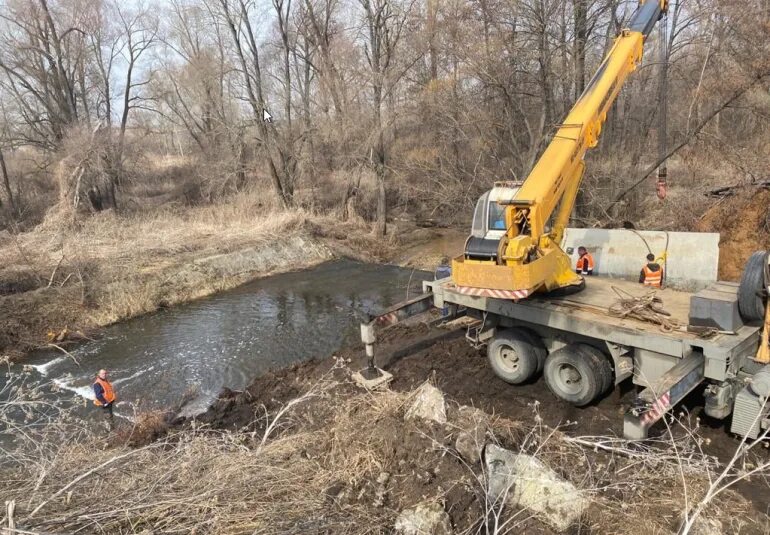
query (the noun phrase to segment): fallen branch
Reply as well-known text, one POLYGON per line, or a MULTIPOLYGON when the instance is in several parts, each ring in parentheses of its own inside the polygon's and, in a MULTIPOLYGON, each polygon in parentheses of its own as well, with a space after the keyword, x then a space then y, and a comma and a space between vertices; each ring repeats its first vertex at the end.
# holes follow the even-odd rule
POLYGON ((56 274, 61 264, 65 257, 62 251, 62 255, 55 267, 49 279, 47 286, 47 288, 50 288, 53 283, 56 274))
POLYGON ((48 346, 52 347, 59 350, 74 361, 79 367, 81 365, 80 364, 76 357, 62 347, 57 344, 53 343, 49 343, 48 346))
MULTIPOLYGON (((745 187, 747 185, 741 184, 737 184, 733 185, 725 186, 710 190, 705 193, 706 197, 719 198, 723 198, 734 194, 734 190, 745 187)), ((770 188, 770 180, 749 184, 748 186, 753 186, 764 189, 770 188)))

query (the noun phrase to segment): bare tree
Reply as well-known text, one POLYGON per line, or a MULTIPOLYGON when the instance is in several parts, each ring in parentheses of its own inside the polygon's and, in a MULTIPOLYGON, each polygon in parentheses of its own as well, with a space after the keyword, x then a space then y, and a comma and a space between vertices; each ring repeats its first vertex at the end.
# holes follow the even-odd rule
POLYGON ((358 0, 363 9, 364 29, 366 33, 364 41, 364 51, 370 73, 370 83, 372 91, 373 135, 371 162, 377 181, 377 200, 375 233, 383 237, 386 232, 387 206, 387 189, 386 191, 388 147, 386 143, 386 124, 383 120, 383 106, 386 93, 392 90, 392 85, 395 81, 394 67, 397 50, 407 19, 409 8, 397 5, 391 0, 358 0))
POLYGON ((260 59, 260 52, 250 16, 254 5, 243 0, 218 0, 221 14, 228 28, 245 87, 247 100, 251 109, 253 121, 256 126, 259 142, 266 157, 272 184, 276 195, 285 208, 293 205, 294 184, 296 164, 293 152, 294 147, 282 145, 277 141, 278 133, 273 123, 265 120, 266 103, 260 59))

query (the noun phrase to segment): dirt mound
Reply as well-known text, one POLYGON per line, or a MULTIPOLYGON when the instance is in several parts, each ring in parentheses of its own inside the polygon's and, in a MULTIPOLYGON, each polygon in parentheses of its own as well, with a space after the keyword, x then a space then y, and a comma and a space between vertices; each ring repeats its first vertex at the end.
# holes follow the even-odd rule
POLYGON ((721 234, 720 245, 719 278, 723 280, 739 281, 746 261, 754 251, 770 249, 770 190, 747 187, 737 191, 735 195, 725 198, 706 212, 697 230, 704 232, 717 232, 721 234))
MULTIPOLYGON (((514 388, 495 377, 489 366, 484 352, 471 348, 464 338, 464 330, 430 329, 422 323, 411 327, 402 325, 385 331, 377 346, 378 363, 394 374, 393 391, 408 393, 425 381, 430 380, 451 399, 450 412, 460 405, 474 406, 507 422, 520 422, 524 426, 541 425, 553 429, 558 427, 568 434, 583 436, 622 436, 623 414, 634 399, 634 389, 630 384, 588 407, 578 408, 554 398, 541 379, 514 388)), ((357 346, 339 351, 335 356, 305 363, 267 374, 257 379, 243 392, 227 392, 200 419, 213 427, 246 430, 260 434, 265 428, 260 422, 266 411, 274 412, 309 388, 320 378, 330 374, 341 383, 338 387, 341 396, 356 396, 360 392, 347 378, 338 363, 344 362, 347 368, 354 370, 364 366, 363 347, 357 346)), ((739 443, 725 431, 724 422, 710 420, 700 413, 703 399, 692 399, 687 402, 695 410, 687 417, 702 439, 702 452, 724 462, 730 459, 739 443)), ((740 482, 734 488, 753 503, 755 510, 762 512, 770 507, 767 489, 761 481, 740 482)), ((313 406, 314 415, 307 418, 305 430, 320 431, 333 417, 331 412, 320 412, 319 406, 313 406)), ((367 436, 385 429, 390 434, 398 422, 376 419, 362 424, 367 436)), ((466 489, 453 498, 453 506, 465 511, 471 506, 461 501, 470 499, 466 489)), ((392 444, 382 447, 400 460, 401 441, 408 440, 402 436, 392 444)), ((410 496, 425 491, 418 484, 414 489, 402 491, 410 496)), ((665 426, 658 430, 665 442, 665 426)))

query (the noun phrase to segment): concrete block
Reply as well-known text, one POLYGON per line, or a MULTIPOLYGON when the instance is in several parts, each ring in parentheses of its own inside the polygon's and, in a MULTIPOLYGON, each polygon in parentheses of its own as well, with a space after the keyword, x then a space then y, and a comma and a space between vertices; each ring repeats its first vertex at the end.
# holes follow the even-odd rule
POLYGON ((608 276, 632 280, 637 280, 649 250, 657 257, 667 252, 666 271, 666 282, 669 287, 689 291, 695 291, 705 288, 717 280, 719 253, 719 233, 672 232, 656 231, 635 231, 623 229, 588 229, 568 228, 561 245, 566 252, 568 248, 574 249, 571 254, 573 266, 577 259, 577 248, 584 245, 593 256, 596 264, 595 271, 599 276, 608 276))
POLYGON ((690 325, 706 327, 713 327, 725 331, 735 332, 743 326, 738 307, 737 285, 732 285, 728 283, 719 283, 700 291, 691 297, 689 319, 690 325))

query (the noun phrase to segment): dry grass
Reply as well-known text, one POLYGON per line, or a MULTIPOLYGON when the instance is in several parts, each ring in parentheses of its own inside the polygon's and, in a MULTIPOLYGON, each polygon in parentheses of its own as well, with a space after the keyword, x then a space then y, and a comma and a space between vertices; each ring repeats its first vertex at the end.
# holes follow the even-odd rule
MULTIPOLYGON (((426 499, 439 501, 450 513, 456 533, 554 533, 529 511, 494 502, 486 494, 487 481, 482 464, 463 460, 453 448, 455 437, 467 424, 454 404, 449 403, 447 426, 403 420, 414 392, 362 393, 349 387, 346 370, 338 365, 302 394, 268 415, 256 407, 253 421, 237 431, 227 432, 192 425, 137 448, 116 439, 108 448, 103 438, 85 434, 78 423, 52 423, 20 443, 11 458, 13 468, 0 471, 5 500, 15 500, 17 527, 45 532, 116 533, 390 533, 400 511, 426 499)), ((683 512, 707 495, 710 479, 723 468, 702 452, 692 422, 672 422, 672 441, 645 445, 604 437, 571 437, 541 424, 534 405, 534 423, 525 424, 487 416, 486 441, 535 456, 585 492, 592 502, 582 519, 584 530, 594 533, 641 533, 674 533, 682 522, 683 512)), ((746 500, 729 491, 714 497, 702 514, 730 533, 759 533, 764 528, 746 500)), ((153 428, 163 419, 152 414, 130 430, 153 428)))
POLYGON ((0 335, 0 351, 28 350, 40 344, 49 330, 58 331, 67 326, 83 330, 103 325, 231 288, 258 276, 310 266, 334 256, 324 237, 329 236, 340 242, 345 253, 373 256, 378 248, 366 224, 359 220, 342 224, 335 218, 298 209, 288 211, 275 209, 260 191, 240 193, 221 203, 196 207, 173 207, 123 214, 106 211, 74 222, 54 216, 32 231, 12 236, 0 243, 0 287, 8 288, 7 296, 0 295, 0 313, 6 321, 5 329, 0 335), (17 284, 21 279, 35 283, 22 287, 17 284))

